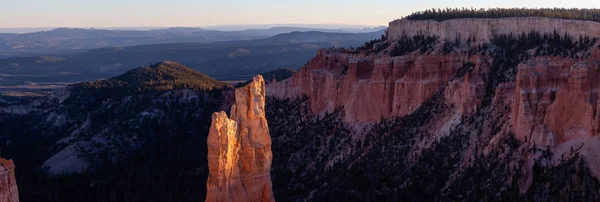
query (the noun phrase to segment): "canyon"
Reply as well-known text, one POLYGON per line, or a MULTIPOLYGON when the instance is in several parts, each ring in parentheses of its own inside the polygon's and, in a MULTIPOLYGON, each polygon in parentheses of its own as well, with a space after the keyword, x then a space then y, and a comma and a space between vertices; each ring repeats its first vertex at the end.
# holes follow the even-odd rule
POLYGON ((235 90, 235 102, 231 108, 231 115, 229 119, 224 111, 214 113, 207 141, 208 147, 208 157, 209 175, 207 183, 207 194, 206 201, 232 201, 274 201, 270 171, 272 162, 271 143, 267 121, 265 117, 265 83, 261 75, 253 78, 252 82, 245 86, 235 90))
MULTIPOLYGON (((550 173, 558 174, 560 169, 577 167, 577 173, 591 177, 590 187, 597 186, 600 175, 600 161, 598 154, 600 119, 598 97, 600 90, 600 47, 598 41, 600 34, 600 22, 531 17, 518 18, 428 20, 398 20, 391 22, 385 37, 357 49, 321 49, 316 56, 289 79, 267 83, 267 95, 273 99, 272 119, 289 124, 284 118, 290 116, 297 120, 321 120, 339 119, 343 123, 331 122, 347 132, 314 132, 314 141, 292 136, 296 131, 313 130, 315 126, 304 123, 279 126, 272 132, 275 155, 292 156, 312 156, 313 163, 304 164, 292 159, 285 162, 299 164, 280 172, 287 173, 305 169, 312 178, 302 180, 318 180, 334 172, 355 172, 374 163, 383 163, 387 169, 398 169, 405 175, 381 174, 392 176, 393 180, 382 179, 381 183, 400 183, 401 187, 362 188, 344 185, 328 185, 330 194, 349 189, 359 192, 353 197, 366 198, 381 196, 420 196, 402 192, 409 188, 413 178, 405 173, 448 173, 431 180, 440 182, 436 196, 425 196, 410 199, 434 199, 472 196, 473 193, 463 193, 456 188, 474 183, 473 172, 486 172, 484 179, 494 179, 501 188, 486 190, 514 200, 527 196, 538 196, 539 186, 556 186, 557 193, 567 194, 558 198, 581 197, 568 194, 567 190, 585 188, 551 183, 550 173), (454 161, 436 168, 431 152, 453 155, 439 158, 454 161), (302 108, 291 116, 277 110, 292 107, 282 102, 300 102, 294 106, 302 108), (404 44, 421 44, 421 46, 400 55, 396 49, 404 44), (283 148, 301 140, 312 146, 302 146, 296 151, 283 148), (420 42, 427 37, 434 38, 434 42, 420 42), (381 157, 393 151, 395 157, 381 157), (486 164, 481 171, 472 170, 486 164), (552 43, 552 35, 560 42, 552 43), (491 164, 501 166, 492 169, 491 164), (315 149, 315 153, 304 150, 315 149)), ((375 178, 386 169, 374 167, 364 170, 375 178)), ((339 183, 347 183, 358 178, 350 175, 341 175, 339 183)), ((332 199, 327 196, 311 194, 297 198, 332 199)), ((566 179, 588 184, 587 178, 565 176, 566 179)), ((583 191, 583 198, 594 199, 597 195, 583 191)), ((322 187, 300 191, 328 190, 322 187)))
MULTIPOLYGON (((0 129, 3 139, 2 154, 10 157, 20 166, 16 173, 13 161, 0 159, 0 201, 22 201, 386 201, 600 201, 600 72, 600 22, 538 17, 452 18, 457 16, 428 18, 419 20, 394 20, 384 35, 357 48, 329 48, 316 50, 316 56, 298 70, 278 70, 260 75, 234 86, 217 80, 174 62, 161 62, 132 70, 114 78, 70 85, 50 95, 27 103, 0 107, 0 129)), ((237 49, 231 57, 247 54, 247 50, 237 49)))

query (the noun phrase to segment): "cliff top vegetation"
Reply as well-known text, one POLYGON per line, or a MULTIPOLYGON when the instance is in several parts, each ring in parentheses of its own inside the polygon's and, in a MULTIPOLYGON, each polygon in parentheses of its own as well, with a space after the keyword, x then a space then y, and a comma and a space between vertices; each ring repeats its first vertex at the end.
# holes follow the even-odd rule
POLYGON ((401 19, 414 20, 428 20, 443 21, 451 19, 466 18, 495 18, 518 17, 544 17, 564 19, 580 20, 600 22, 600 9, 554 8, 492 8, 488 9, 464 8, 448 8, 442 9, 436 8, 423 11, 415 12, 401 19))

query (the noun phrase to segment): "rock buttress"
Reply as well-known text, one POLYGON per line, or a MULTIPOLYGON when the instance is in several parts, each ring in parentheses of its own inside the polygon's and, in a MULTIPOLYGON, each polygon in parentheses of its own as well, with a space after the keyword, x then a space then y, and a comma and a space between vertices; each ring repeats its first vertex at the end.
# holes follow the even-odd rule
POLYGON ((231 118, 228 118, 225 112, 217 112, 213 114, 211 127, 208 137, 208 149, 209 177, 207 183, 207 201, 274 201, 272 190, 272 184, 270 176, 270 170, 272 161, 271 140, 265 115, 265 84, 261 75, 255 77, 251 83, 244 87, 235 90, 235 102, 231 109, 231 118))

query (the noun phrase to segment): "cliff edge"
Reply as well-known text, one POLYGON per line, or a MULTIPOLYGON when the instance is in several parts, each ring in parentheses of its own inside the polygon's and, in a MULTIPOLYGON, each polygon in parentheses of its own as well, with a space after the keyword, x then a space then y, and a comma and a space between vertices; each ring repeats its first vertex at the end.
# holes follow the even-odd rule
POLYGON ((551 33, 556 31, 562 34, 567 33, 573 36, 577 37, 585 35, 598 37, 600 34, 600 23, 592 21, 573 20, 543 17, 508 17, 506 18, 469 18, 451 19, 440 22, 433 20, 411 20, 401 19, 390 22, 387 34, 390 39, 397 40, 404 36, 410 37, 419 34, 439 36, 441 40, 452 41, 458 38, 465 39, 471 38, 478 42, 486 42, 495 35, 512 33, 514 34, 527 33, 533 30, 543 33, 551 33))

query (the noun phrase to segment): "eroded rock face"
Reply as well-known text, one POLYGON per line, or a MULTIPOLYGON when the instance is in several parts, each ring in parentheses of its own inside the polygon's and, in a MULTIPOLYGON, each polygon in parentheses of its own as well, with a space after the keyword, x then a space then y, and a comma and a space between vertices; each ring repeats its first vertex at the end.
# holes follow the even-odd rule
MULTIPOLYGON (((415 54, 392 58, 355 55, 338 51, 320 50, 315 58, 293 76, 283 81, 268 83, 267 88, 267 94, 281 98, 290 98, 305 95, 311 97, 310 107, 314 114, 333 111, 338 107, 344 106, 346 122, 374 122, 386 118, 406 115, 412 113, 425 101, 442 89, 450 80, 454 78, 456 73, 470 58, 466 55, 433 53, 428 55, 421 55, 415 54)), ((481 84, 481 79, 477 77, 466 81, 470 83, 458 88, 470 90, 470 86, 481 84)), ((487 64, 477 62, 476 67, 487 64)), ((473 61, 481 61, 475 57, 473 61)), ((461 95, 456 95, 463 99, 461 95)))
POLYGON ((209 177, 207 183, 207 196, 206 201, 274 201, 270 173, 272 160, 271 145, 271 140, 265 115, 265 83, 261 75, 254 77, 253 82, 244 87, 235 90, 235 102, 231 109, 231 118, 228 118, 226 112, 217 112, 213 114, 211 127, 208 138, 208 149, 209 177))
POLYGON ((553 146, 578 138, 587 138, 597 134, 599 125, 598 114, 598 104, 597 100, 600 88, 600 83, 596 79, 600 74, 600 61, 586 61, 582 62, 561 58, 539 58, 520 65, 517 77, 514 102, 512 116, 517 137, 522 140, 530 140, 541 146, 553 146))
POLYGON ((19 200, 17 184, 15 177, 15 171, 14 173, 15 166, 12 160, 8 160, 1 158, 0 161, 0 201, 5 202, 18 202, 19 200))

